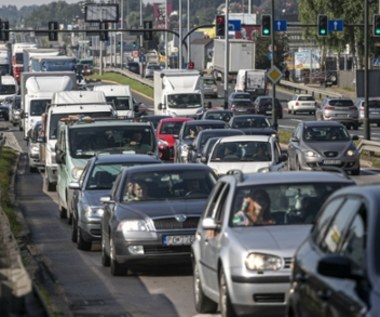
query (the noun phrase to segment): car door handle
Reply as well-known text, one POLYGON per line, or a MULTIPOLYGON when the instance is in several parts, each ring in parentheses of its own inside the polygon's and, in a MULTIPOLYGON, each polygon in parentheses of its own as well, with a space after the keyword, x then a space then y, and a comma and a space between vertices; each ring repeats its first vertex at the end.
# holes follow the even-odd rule
POLYGON ((324 301, 328 301, 330 298, 332 294, 332 291, 329 289, 325 289, 327 290, 318 291, 317 294, 320 299, 324 301))

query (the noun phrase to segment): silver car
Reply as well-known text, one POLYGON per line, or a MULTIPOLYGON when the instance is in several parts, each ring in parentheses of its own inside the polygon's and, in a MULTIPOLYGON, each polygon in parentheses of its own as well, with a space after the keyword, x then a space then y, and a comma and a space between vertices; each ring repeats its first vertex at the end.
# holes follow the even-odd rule
POLYGON ((208 96, 214 98, 218 98, 218 87, 217 82, 214 77, 204 77, 203 80, 203 92, 204 96, 208 96))
POLYGON ((309 233, 316 213, 327 197, 338 188, 355 183, 341 174, 325 172, 281 172, 245 174, 235 171, 219 179, 208 199, 208 203, 201 217, 196 234, 196 238, 192 245, 195 309, 200 313, 215 313, 219 305, 222 316, 284 316, 290 282, 292 258, 297 248, 309 233))
POLYGON ((358 140, 358 136, 351 137, 344 125, 335 121, 324 122, 316 121, 302 121, 296 127, 288 144, 288 166, 289 170, 316 170, 327 167, 333 167, 338 168, 357 176, 360 172, 360 155, 358 150, 353 141, 358 140))
MULTIPOLYGON (((378 128, 380 125, 380 98, 376 97, 372 97, 374 98, 369 98, 369 102, 368 113, 369 123, 373 123, 377 124, 378 128)), ((364 98, 358 98, 355 103, 356 108, 357 107, 359 114, 359 124, 362 125, 364 121, 365 117, 365 102, 364 98)))
POLYGON ((359 116, 357 107, 353 103, 352 99, 344 97, 343 98, 329 97, 323 100, 320 105, 316 107, 315 116, 317 120, 331 121, 332 120, 337 121, 342 123, 348 127, 357 130, 359 126, 359 116))

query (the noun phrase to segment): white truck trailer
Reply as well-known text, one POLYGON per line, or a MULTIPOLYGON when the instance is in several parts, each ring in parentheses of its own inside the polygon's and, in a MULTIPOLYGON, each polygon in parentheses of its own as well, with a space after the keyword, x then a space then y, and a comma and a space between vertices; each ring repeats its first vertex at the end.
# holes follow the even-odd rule
POLYGON ((0 44, 0 67, 1 75, 11 75, 12 71, 11 56, 11 50, 8 44, 0 44))
POLYGON ((154 72, 154 114, 159 115, 183 116, 188 117, 197 117, 203 112, 204 106, 204 99, 202 89, 202 76, 198 70, 176 69, 167 69, 154 72))
POLYGON ((235 88, 235 92, 247 92, 251 94, 252 100, 256 99, 259 96, 268 95, 267 82, 268 82, 267 77, 267 73, 265 69, 240 69, 237 74, 235 88))
MULTIPOLYGON (((255 69, 255 44, 253 41, 241 39, 229 39, 229 43, 228 76, 230 81, 236 78, 237 72, 241 69, 255 69)), ((226 44, 224 39, 215 39, 214 42, 213 65, 214 72, 216 72, 223 78, 225 70, 225 60, 226 44)))
POLYGON ((75 89, 76 85, 76 74, 73 72, 51 72, 47 73, 23 72, 21 75, 21 108, 23 112, 20 128, 24 131, 24 137, 27 138, 28 131, 33 126, 35 121, 41 119, 41 115, 45 112, 47 107, 50 103, 54 92, 59 91, 63 91, 75 89))

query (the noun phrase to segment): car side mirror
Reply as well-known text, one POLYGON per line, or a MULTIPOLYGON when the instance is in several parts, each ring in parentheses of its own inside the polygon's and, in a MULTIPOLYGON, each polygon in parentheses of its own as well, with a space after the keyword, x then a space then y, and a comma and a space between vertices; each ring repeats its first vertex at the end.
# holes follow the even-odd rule
POLYGON ((317 264, 317 272, 324 276, 337 278, 344 279, 353 279, 355 280, 361 277, 354 273, 353 263, 352 260, 345 256, 339 255, 328 255, 321 258, 317 264))
POLYGON ((179 139, 179 135, 175 134, 174 134, 171 136, 175 139, 179 139))
POLYGON ((357 135, 353 135, 352 138, 353 141, 358 141, 359 140, 359 136, 357 135))
POLYGON ((280 158, 279 157, 280 162, 286 162, 288 160, 288 156, 287 153, 281 153, 280 158))
POLYGON ((64 152, 60 150, 56 150, 56 155, 55 159, 57 164, 65 164, 65 154, 64 152))
POLYGON ((201 156, 200 159, 201 162, 205 164, 207 163, 207 158, 205 156, 201 156))

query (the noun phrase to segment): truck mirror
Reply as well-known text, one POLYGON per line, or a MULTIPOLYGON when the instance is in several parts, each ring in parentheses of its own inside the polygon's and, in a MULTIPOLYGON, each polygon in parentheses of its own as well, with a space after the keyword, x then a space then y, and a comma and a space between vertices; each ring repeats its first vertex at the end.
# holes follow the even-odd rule
POLYGON ((161 110, 163 109, 163 104, 161 103, 158 104, 158 109, 161 110))
POLYGON ((59 150, 57 151, 56 152, 56 163, 59 164, 64 164, 65 162, 65 153, 59 150))

